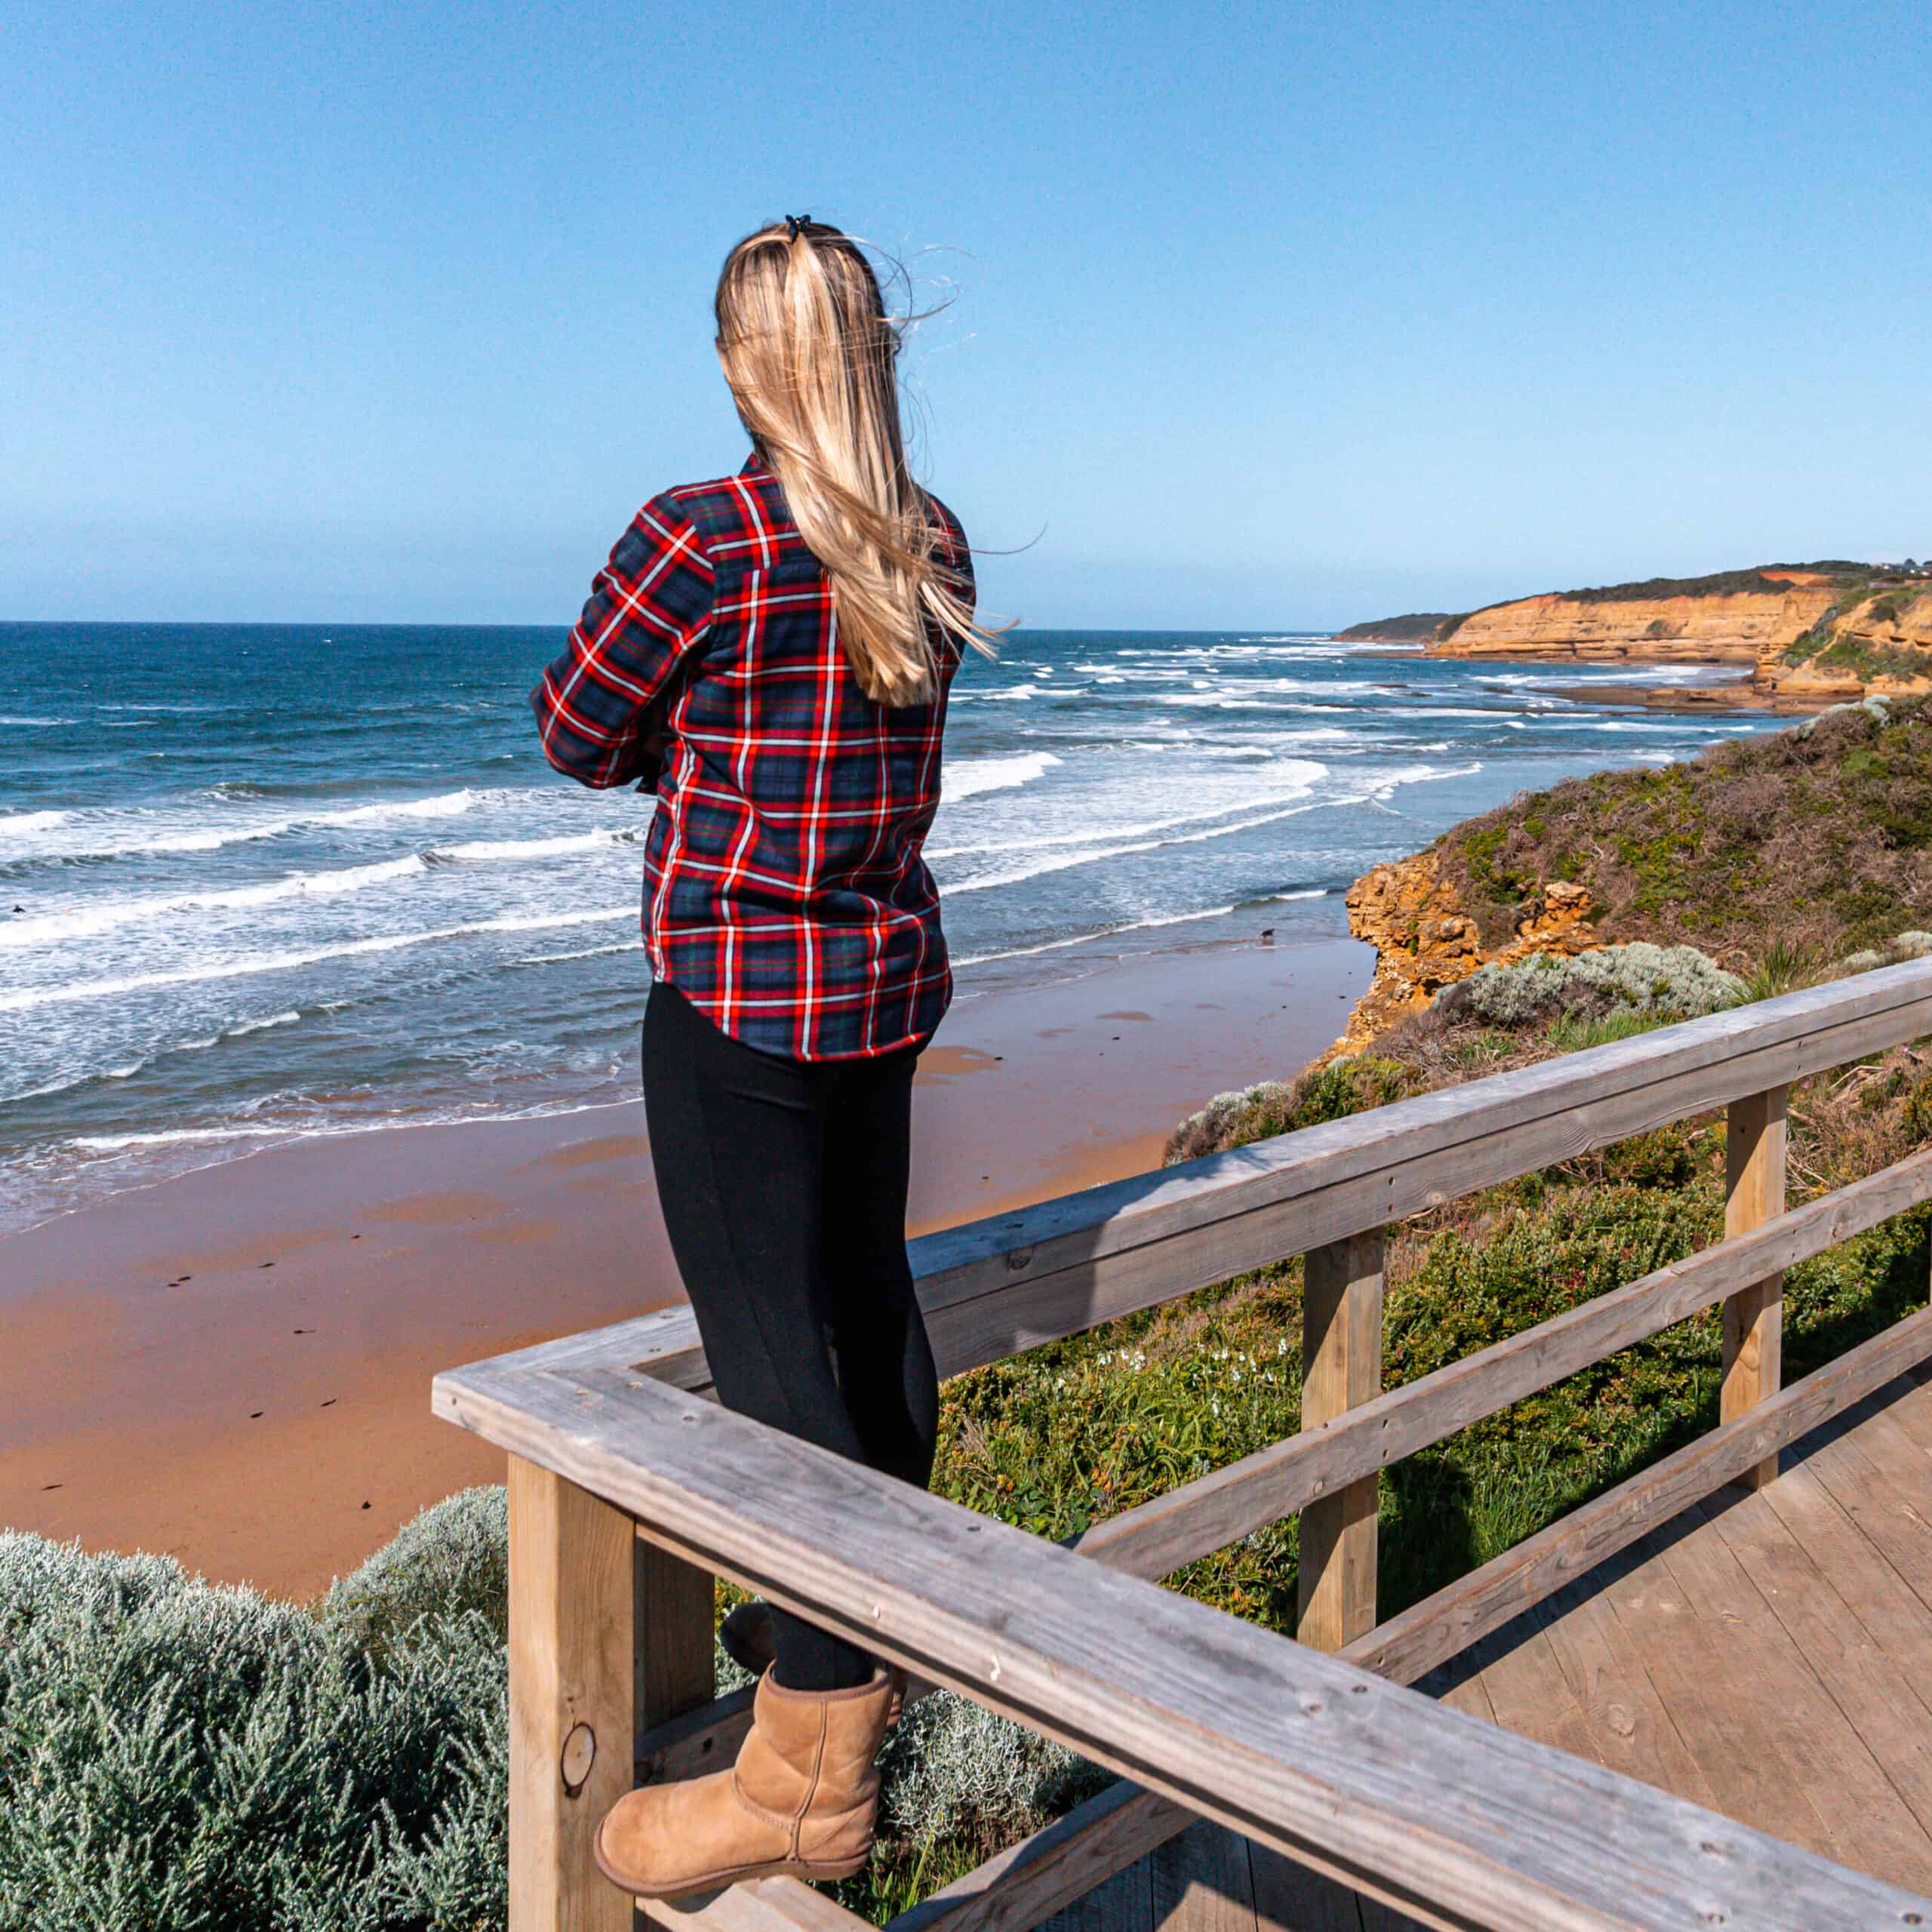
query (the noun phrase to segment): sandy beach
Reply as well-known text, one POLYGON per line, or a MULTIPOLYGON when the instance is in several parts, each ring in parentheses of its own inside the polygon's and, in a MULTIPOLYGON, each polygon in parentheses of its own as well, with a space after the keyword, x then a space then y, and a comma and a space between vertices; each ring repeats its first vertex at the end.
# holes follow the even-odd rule
MULTIPOLYGON (((101 1548, 162 1550, 214 1578, 306 1595, 361 1559, 420 1507, 466 1484, 501 1479, 501 1457, 429 1416, 428 1380, 438 1368, 666 1304, 681 1293, 657 1214, 640 1103, 546 1118, 377 1131, 264 1152, 124 1193, 0 1241, 0 1310, 10 1342, 0 1372, 0 1523, 101 1548)), ((1353 940, 1265 944, 1251 916, 1241 937, 1122 958, 1100 943, 1061 956, 1051 983, 982 989, 970 977, 923 1065, 915 1097, 915 1232, 1154 1167, 1174 1121, 1220 1090, 1291 1072, 1336 1038, 1368 978, 1373 953, 1353 940)))

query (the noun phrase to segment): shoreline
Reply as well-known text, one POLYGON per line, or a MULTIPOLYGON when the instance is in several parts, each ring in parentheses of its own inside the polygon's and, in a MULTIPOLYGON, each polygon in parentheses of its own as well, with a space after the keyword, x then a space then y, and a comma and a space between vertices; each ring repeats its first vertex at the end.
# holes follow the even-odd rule
MULTIPOLYGON (((0 1373, 0 1524, 105 1549, 160 1550, 217 1581, 247 1581, 281 1595, 311 1595, 382 1544, 418 1509, 467 1484, 501 1480, 501 1456, 429 1417, 427 1383, 437 1369, 674 1303, 681 1294, 655 1206, 641 1101, 629 1100, 565 1113, 387 1129, 266 1149, 124 1191, 0 1238, 0 1309, 12 1341, 0 1373)), ((1079 971, 1051 982, 975 989, 968 983, 923 1060, 915 1089, 914 1234, 1154 1168, 1174 1124, 1220 1090, 1291 1074, 1336 1038, 1370 978, 1373 949, 1351 938, 1260 941, 1258 910, 1247 937, 1121 955, 1097 941, 1066 962, 1079 971)))

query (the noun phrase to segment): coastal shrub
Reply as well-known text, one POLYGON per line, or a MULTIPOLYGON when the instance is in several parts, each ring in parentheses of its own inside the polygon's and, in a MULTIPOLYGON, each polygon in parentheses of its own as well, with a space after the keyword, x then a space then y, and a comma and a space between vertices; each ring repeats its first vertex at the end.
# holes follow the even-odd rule
POLYGON ((1559 1014, 1602 1017, 1623 1010, 1678 1017, 1700 1016, 1737 1002, 1746 990, 1743 980, 1719 969, 1707 955, 1688 946, 1665 947, 1640 941, 1570 955, 1540 952, 1514 963, 1492 962, 1438 994, 1436 1004, 1450 1013, 1468 1014, 1492 1026, 1515 1029, 1559 1014))
POLYGON ((473 1611, 502 1639, 507 1635, 507 1492, 500 1484, 463 1491, 423 1511, 349 1577, 336 1580, 323 1601, 319 1615, 365 1651, 385 1649, 425 1617, 448 1617, 473 1611))
MULTIPOLYGON (((506 1921, 506 1493, 498 1486, 466 1491, 425 1511, 312 1609, 205 1583, 165 1557, 94 1555, 26 1534, 0 1534, 0 1932, 78 1932, 138 1926, 143 1932, 492 1932, 506 1921)), ((884 1915, 911 1900, 909 1873, 963 1870, 996 1846, 1036 1829, 1107 1781, 1076 1755, 948 1692, 915 1706, 883 1752, 882 1846, 874 1871, 847 1884, 851 1904, 884 1915)), ((715 1656, 721 1692, 749 1681, 720 1649, 715 1656)))
POLYGON ((903 1850, 925 1854, 950 1838, 997 1842, 1033 1832, 1111 1782, 1111 1776, 1066 1748, 943 1689, 909 1708, 881 1752, 881 1835, 903 1850))
POLYGON ((496 1629, 473 1611, 418 1620, 374 1656, 308 1609, 203 1583, 168 1558, 91 1555, 28 1534, 0 1534, 0 1929, 55 1932, 139 1926, 143 1932, 283 1932, 291 1927, 467 1932, 504 1922, 507 1770, 505 1652, 496 1629))
POLYGON ((1408 1091, 1409 1076, 1400 1063, 1378 1054, 1343 1056, 1306 1070, 1292 1083, 1269 1081, 1217 1095, 1205 1108, 1181 1121, 1171 1136, 1163 1157, 1168 1165, 1387 1104, 1408 1091))
POLYGON ((1789 730, 1734 740, 1678 764, 1571 780, 1471 820, 1437 841, 1429 861, 1460 912, 1476 919, 1485 949, 1498 950, 1514 940, 1526 906, 1558 878, 1587 890, 1597 936, 1607 943, 1690 944, 1742 975, 1780 939, 1822 964, 1884 943, 1902 927, 1932 930, 1932 700, 1875 698, 1819 714, 1789 730))

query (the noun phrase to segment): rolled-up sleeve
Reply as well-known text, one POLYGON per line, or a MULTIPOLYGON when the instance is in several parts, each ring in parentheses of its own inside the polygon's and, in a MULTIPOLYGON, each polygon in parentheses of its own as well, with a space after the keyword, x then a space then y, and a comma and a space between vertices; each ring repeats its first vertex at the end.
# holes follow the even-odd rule
POLYGON ((562 654, 549 666, 530 698, 546 758, 554 768, 590 786, 606 787, 627 783, 650 768, 645 745, 653 725, 652 707, 709 628, 713 603, 714 572, 697 530, 662 496, 644 506, 614 547, 562 654))

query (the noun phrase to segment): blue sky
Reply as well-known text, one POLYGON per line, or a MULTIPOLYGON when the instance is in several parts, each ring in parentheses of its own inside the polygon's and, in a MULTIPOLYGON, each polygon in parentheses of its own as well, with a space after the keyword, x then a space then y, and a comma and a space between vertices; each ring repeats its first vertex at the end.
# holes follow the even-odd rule
POLYGON ((905 259, 921 305, 951 298, 908 357, 924 475, 964 516, 983 558, 987 607, 1052 626, 1312 626, 1623 577, 1812 556, 1932 551, 1931 23, 1922 4, 1072 5, 468 4, 42 5, 0 0, 8 135, 0 162, 0 617, 565 621, 633 507, 659 487, 736 466, 742 442, 709 349, 709 293, 723 249, 749 226, 785 211, 838 221, 905 259))

